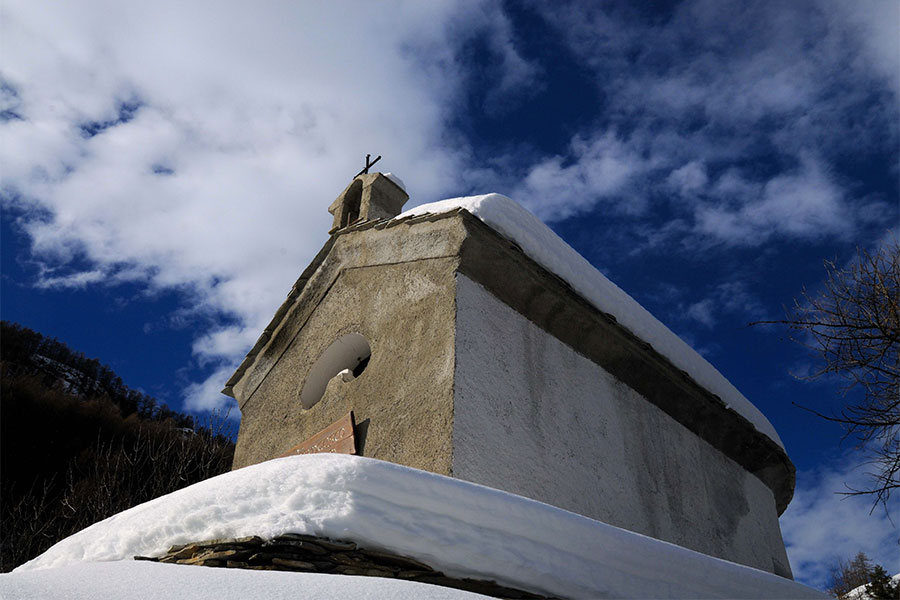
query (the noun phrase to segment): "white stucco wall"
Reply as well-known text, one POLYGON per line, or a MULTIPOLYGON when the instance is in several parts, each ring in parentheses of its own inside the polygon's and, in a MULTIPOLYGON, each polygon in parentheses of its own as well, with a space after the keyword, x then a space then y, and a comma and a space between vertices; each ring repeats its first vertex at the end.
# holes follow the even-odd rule
POLYGON ((530 258, 571 285, 573 290, 599 310, 613 316, 618 323, 685 372, 695 381, 717 396, 730 408, 742 415, 761 433, 783 448, 783 444, 775 429, 765 416, 704 358, 626 293, 606 277, 534 215, 512 199, 495 193, 450 199, 417 206, 397 216, 396 221, 419 215, 445 213, 461 209, 475 216, 499 234, 512 241, 530 258))
POLYGON ((788 563, 778 523, 773 495, 763 483, 591 361, 542 330, 468 278, 457 275, 457 319, 452 472, 455 477, 530 497, 607 523, 764 570, 784 573, 788 563))

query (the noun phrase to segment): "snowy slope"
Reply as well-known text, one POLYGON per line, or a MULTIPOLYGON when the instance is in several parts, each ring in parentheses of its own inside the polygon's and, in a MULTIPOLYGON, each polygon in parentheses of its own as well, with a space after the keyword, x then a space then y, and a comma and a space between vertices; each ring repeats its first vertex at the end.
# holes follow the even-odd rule
MULTIPOLYGON (((864 584, 857 587, 847 593, 844 597, 848 600, 876 600, 867 592, 866 587, 870 584, 864 584)), ((891 583, 895 585, 900 582, 900 573, 891 576, 891 583)))
POLYGON ((528 256, 569 283, 578 293, 600 310, 614 316, 621 325, 646 342, 703 386, 721 398, 727 405, 747 419, 760 431, 783 448, 783 443, 774 428, 762 413, 707 361, 627 294, 609 280, 537 218, 513 200, 498 193, 477 196, 456 198, 418 206, 394 218, 398 220, 417 215, 446 213, 461 208, 473 214, 499 233, 517 243, 528 256))
POLYGON ((365 577, 198 567, 133 561, 123 562, 89 563, 33 572, 16 573, 0 576, 0 597, 11 600, 46 600, 51 599, 84 600, 245 600, 257 598, 267 600, 336 600, 386 598, 393 600, 475 600, 489 597, 464 591, 401 580, 365 577))
POLYGON ((65 393, 86 395, 100 394, 104 391, 97 381, 81 371, 54 359, 36 353, 31 355, 31 359, 40 371, 51 376, 60 382, 65 393))
POLYGON ((277 459, 212 478, 116 515, 60 542, 12 574, 0 576, 0 596, 12 588, 19 573, 103 561, 129 560, 134 555, 161 555, 170 545, 218 538, 257 535, 268 538, 290 531, 355 541, 364 547, 381 548, 416 558, 452 576, 493 579, 504 585, 575 598, 819 598, 821 594, 795 582, 633 533, 535 501, 482 486, 386 462, 348 455, 320 454, 277 459))

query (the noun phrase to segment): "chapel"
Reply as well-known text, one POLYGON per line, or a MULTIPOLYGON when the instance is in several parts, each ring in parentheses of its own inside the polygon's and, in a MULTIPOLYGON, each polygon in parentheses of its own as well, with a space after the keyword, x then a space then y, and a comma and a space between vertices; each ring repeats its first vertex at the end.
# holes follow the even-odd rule
POLYGON ((223 391, 238 401, 242 416, 234 462, 235 469, 291 454, 320 451, 356 454, 437 473, 521 495, 628 530, 788 578, 792 575, 777 519, 793 496, 795 470, 770 422, 716 370, 517 203, 497 194, 437 202, 401 213, 408 196, 398 178, 382 173, 360 173, 329 207, 333 220, 329 239, 290 290, 286 299, 223 391))

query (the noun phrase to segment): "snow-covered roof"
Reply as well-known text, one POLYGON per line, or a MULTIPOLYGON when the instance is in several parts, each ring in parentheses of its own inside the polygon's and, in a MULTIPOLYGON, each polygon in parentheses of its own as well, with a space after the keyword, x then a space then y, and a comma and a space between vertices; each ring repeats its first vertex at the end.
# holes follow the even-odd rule
POLYGON ((406 193, 406 189, 405 184, 401 178, 397 176, 390 172, 387 172, 382 174, 396 185, 406 193))
MULTIPOLYGON (((227 473, 119 513, 60 542, 11 574, 0 575, 0 596, 9 598, 28 572, 48 568, 47 579, 62 579, 83 563, 130 560, 134 555, 159 556, 174 544, 255 535, 267 538, 290 532, 357 541, 359 545, 413 557, 451 576, 493 579, 504 585, 572 598, 601 597, 632 598, 819 598, 823 595, 796 582, 634 533, 520 496, 391 463, 351 455, 317 454, 278 459, 227 473)), ((208 570, 228 577, 221 569, 208 570)))
POLYGON ((533 260, 571 285, 575 291, 600 310, 615 317, 619 324, 647 343, 676 366, 686 372, 699 384, 720 398, 725 404, 748 420, 759 431, 784 448, 783 443, 769 420, 713 366, 626 293, 608 279, 536 217, 516 202, 503 195, 494 193, 483 195, 448 199, 415 207, 395 217, 395 221, 426 214, 440 214, 462 209, 468 211, 500 234, 513 241, 533 260))

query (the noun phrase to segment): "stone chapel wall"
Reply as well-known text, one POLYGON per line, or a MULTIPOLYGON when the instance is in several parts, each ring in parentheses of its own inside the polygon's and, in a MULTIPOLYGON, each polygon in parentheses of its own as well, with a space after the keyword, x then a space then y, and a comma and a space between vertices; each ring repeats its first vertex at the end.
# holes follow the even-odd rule
POLYGON ((275 458, 352 410, 356 419, 360 454, 438 473, 449 474, 451 453, 453 352, 454 329, 452 284, 456 262, 447 258, 343 270, 278 360, 278 367, 271 370, 242 406, 242 422, 234 459, 235 468, 275 458), (308 374, 316 360, 333 341, 351 332, 363 335, 371 348, 371 357, 360 377, 345 383, 339 376, 330 381, 321 399, 308 409, 303 407, 300 398, 308 374))
POLYGON ((719 557, 782 574, 790 574, 771 490, 762 482, 594 363, 542 330, 464 275, 457 275, 457 321, 454 389, 453 476, 530 497, 598 520, 719 557))

